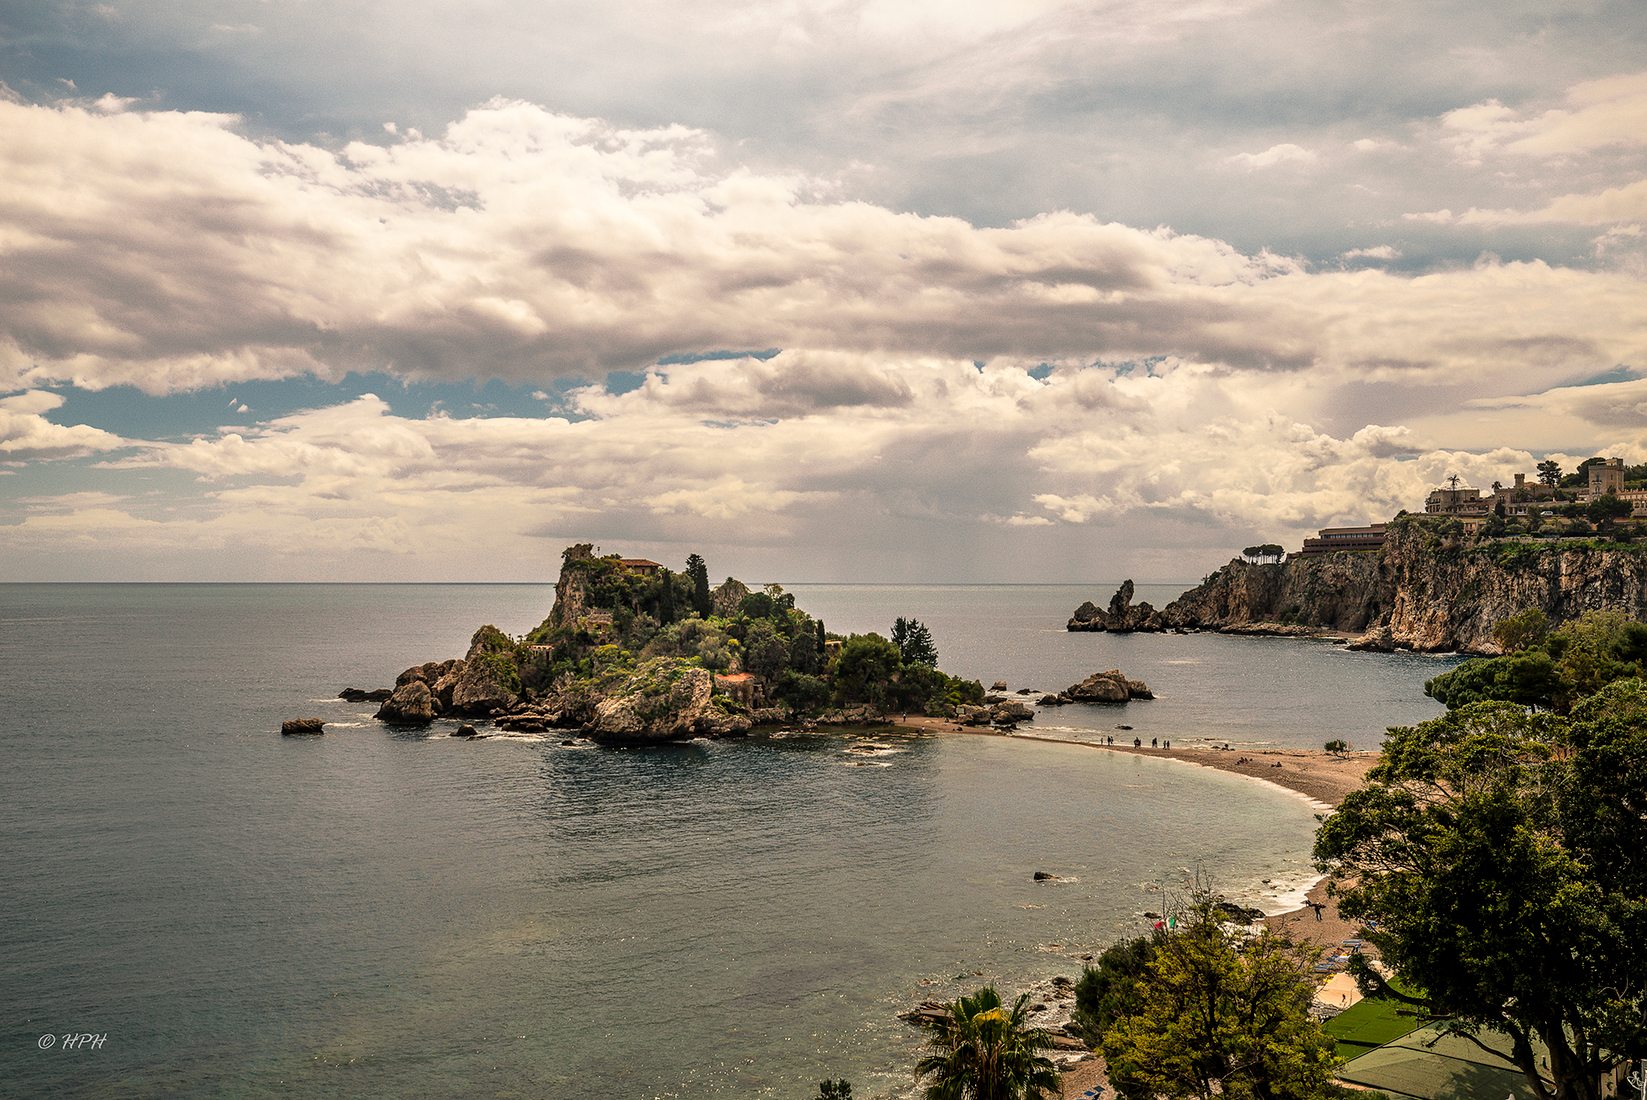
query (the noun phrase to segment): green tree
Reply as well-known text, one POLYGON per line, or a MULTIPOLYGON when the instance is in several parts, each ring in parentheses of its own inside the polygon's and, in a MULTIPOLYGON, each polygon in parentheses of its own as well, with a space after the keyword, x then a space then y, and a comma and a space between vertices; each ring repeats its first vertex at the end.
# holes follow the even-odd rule
POLYGON ((852 1086, 847 1080, 843 1079, 826 1080, 819 1083, 819 1091, 817 1100, 852 1100, 852 1086))
POLYGON ((1546 652, 1534 649, 1495 658, 1471 660, 1426 682, 1424 693, 1451 708, 1492 700, 1513 702, 1530 707, 1554 707, 1565 692, 1554 662, 1546 652))
POLYGON ((1149 963, 1153 959, 1159 934, 1121 941, 1109 947, 1100 955, 1095 966, 1086 966, 1075 987, 1074 1027, 1090 1045, 1096 1046, 1120 1018, 1142 1011, 1142 979, 1149 963))
POLYGON ((916 1064, 916 1079, 932 1079, 923 1092, 927 1100, 1011 1100, 1040 1097, 1060 1087, 1060 1077, 1053 1063, 1043 1054, 1054 1046, 1051 1032, 1027 1025, 1029 994, 1020 995, 1009 1010, 991 985, 970 996, 963 996, 950 1005, 942 1016, 924 1023, 932 1052, 916 1064))
POLYGON ((1538 463, 1536 467, 1537 478, 1542 483, 1553 488, 1559 484, 1562 478, 1562 470, 1560 465, 1552 459, 1547 459, 1538 463))
POLYGON ((938 655, 930 630, 917 619, 900 617, 894 621, 891 636, 892 643, 897 646, 903 664, 937 666, 938 655))
POLYGON ((1391 729, 1379 763, 1319 829, 1315 851, 1318 867, 1334 876, 1344 916, 1378 923, 1367 935, 1400 978, 1422 992, 1426 1009, 1466 1035, 1486 1027, 1510 1036, 1514 1058, 1534 1095, 1551 1100, 1596 1100, 1609 1051, 1625 1054, 1647 1052, 1647 773, 1647 685, 1634 678, 1616 682, 1574 707, 1571 719, 1501 702, 1474 703, 1413 727, 1391 729), (1548 1048, 1547 1065, 1541 1067, 1534 1040, 1548 1048))
POLYGON ((695 552, 687 558, 685 571, 692 584, 692 606, 699 616, 705 618, 709 616, 711 607, 709 578, 705 560, 695 552))
POLYGON ((674 574, 665 567, 660 574, 661 585, 658 603, 658 620, 660 624, 666 626, 676 621, 678 614, 676 602, 675 581, 674 574))
POLYGON ((785 671, 789 657, 789 646, 770 621, 760 620, 751 625, 744 640, 743 668, 770 683, 774 681, 785 671))
POLYGON ((821 663, 827 652, 826 644, 827 638, 824 624, 821 619, 816 621, 816 652, 821 663))
POLYGON ((1326 742, 1324 746, 1324 750, 1329 753, 1335 755, 1342 755, 1347 752, 1348 748, 1347 741, 1340 739, 1334 739, 1326 742))
POLYGON ((1630 516, 1632 512, 1632 504, 1611 493, 1594 498, 1589 504, 1585 512, 1586 517, 1601 530, 1605 532, 1612 530, 1617 520, 1630 516))
POLYGON ((1330 1092, 1330 1079, 1337 1065, 1333 1042, 1308 1011, 1315 990, 1310 955, 1266 932, 1249 941, 1242 930, 1223 922, 1215 897, 1198 890, 1181 916, 1178 929, 1159 940, 1134 993, 1136 1007, 1122 1013, 1104 1036, 1101 1047, 1119 1095, 1129 1100, 1239 1098, 1243 1100, 1316 1100, 1330 1092))
POLYGON ((1491 630, 1494 639, 1506 653, 1515 653, 1540 645, 1548 635, 1550 627, 1548 616, 1539 608, 1529 608, 1496 623, 1491 630))
POLYGON ((901 656, 897 647, 879 634, 872 633, 865 635, 853 635, 844 641, 834 667, 837 700, 844 704, 869 703, 882 707, 889 699, 891 687, 901 670, 901 656))

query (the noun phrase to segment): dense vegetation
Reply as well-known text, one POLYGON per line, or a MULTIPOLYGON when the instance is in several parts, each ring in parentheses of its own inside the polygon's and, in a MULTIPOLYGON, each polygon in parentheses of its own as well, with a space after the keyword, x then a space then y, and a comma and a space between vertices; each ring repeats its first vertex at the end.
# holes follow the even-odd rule
MULTIPOLYGON (((695 665, 725 676, 747 672, 754 686, 745 698, 798 715, 814 714, 832 707, 870 706, 882 710, 947 715, 960 705, 982 701, 983 685, 946 675, 936 668, 938 654, 929 629, 916 619, 897 618, 890 639, 874 633, 843 637, 827 632, 823 623, 795 606, 794 595, 773 584, 754 591, 732 578, 712 590, 704 558, 693 553, 682 572, 625 565, 617 556, 595 556, 586 543, 565 551, 555 609, 519 643, 488 627, 486 660, 500 662, 500 674, 531 694, 553 690, 568 695, 603 692, 649 662, 673 658, 672 667, 695 665)), ((721 706, 734 711, 747 705, 727 695, 717 695, 721 706)))
MULTIPOLYGON (((1341 913, 1378 924, 1367 936, 1416 996, 1384 990, 1467 1035, 1487 1027, 1511 1037, 1514 1057, 1534 1095, 1559 1100, 1596 1100, 1601 1072, 1618 1058, 1647 1055, 1647 679, 1647 625, 1596 612, 1551 631, 1535 612, 1498 624, 1505 656, 1468 663, 1426 685, 1450 709, 1440 719, 1390 731, 1379 764, 1318 831, 1316 860, 1341 883, 1341 913)), ((1380 988, 1376 974, 1363 970, 1363 983, 1380 988)))
POLYGON ((1333 1041, 1308 1013, 1314 987, 1311 955, 1265 932, 1254 938, 1227 920, 1228 912, 1212 894, 1200 889, 1172 917, 1173 928, 1113 945, 1084 973, 1076 988, 1075 1028, 1105 1055, 1112 1087, 1122 1100, 1169 1098, 1261 1097, 1267 1100, 1306 1100, 1336 1094, 1329 1081, 1336 1066, 1333 1041))
POLYGON ((1493 634, 1505 652, 1502 656, 1469 661, 1425 683, 1425 693, 1451 708, 1496 700, 1565 714, 1581 699, 1614 681, 1629 677, 1647 677, 1647 624, 1632 622, 1617 612, 1591 612, 1552 630, 1544 614, 1534 609, 1498 623, 1493 634))

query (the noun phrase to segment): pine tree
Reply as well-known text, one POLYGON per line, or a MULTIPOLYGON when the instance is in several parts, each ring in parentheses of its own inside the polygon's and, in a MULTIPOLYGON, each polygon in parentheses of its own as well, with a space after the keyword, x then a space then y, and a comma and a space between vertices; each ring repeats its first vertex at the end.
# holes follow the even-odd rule
POLYGON ((891 634, 891 640, 898 648, 902 663, 936 666, 938 655, 930 630, 918 620, 900 617, 895 620, 891 634))
POLYGON ((695 552, 688 556, 685 569, 692 582, 692 606, 699 616, 706 618, 710 615, 710 590, 708 572, 704 559, 695 552))

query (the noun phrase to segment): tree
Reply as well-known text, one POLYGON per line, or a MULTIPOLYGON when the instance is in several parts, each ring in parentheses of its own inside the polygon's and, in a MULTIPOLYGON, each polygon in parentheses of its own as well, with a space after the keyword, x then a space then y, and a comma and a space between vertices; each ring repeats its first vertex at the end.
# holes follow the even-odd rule
POLYGON ((1515 653, 1541 644, 1548 635, 1550 626, 1548 617, 1542 609, 1533 607, 1496 622, 1492 629, 1494 639, 1506 653, 1515 653))
POLYGON ((1335 878, 1341 914, 1378 923, 1366 936, 1405 983, 1422 991, 1425 1009, 1466 1036, 1486 1027, 1510 1036, 1513 1058, 1534 1095, 1547 1100, 1596 1100, 1609 1054, 1641 1054, 1647 1047, 1647 759, 1647 684, 1634 679, 1617 681, 1574 707, 1571 720, 1504 702, 1473 703, 1416 726, 1390 730, 1380 762, 1322 825, 1315 845, 1316 864, 1335 878), (1535 1040, 1548 1048, 1547 1065, 1536 1055, 1535 1040))
POLYGON ((1348 746, 1347 742, 1341 739, 1334 739, 1326 742, 1324 746, 1325 751, 1330 754, 1340 756, 1348 751, 1348 746))
POLYGON ((675 621, 678 616, 676 603, 675 580, 674 574, 668 568, 663 568, 660 574, 661 586, 658 605, 658 620, 660 624, 666 626, 675 621))
POLYGON ((692 606, 700 617, 707 618, 710 613, 710 588, 707 568, 704 559, 696 553, 691 553, 687 559, 685 571, 692 583, 692 606))
POLYGON ((918 620, 900 617, 895 620, 891 634, 891 642, 897 646, 903 663, 937 666, 938 654, 930 630, 918 620))
POLYGON ((1133 1005, 1116 1019, 1100 1044, 1118 1094, 1127 1100, 1239 1098, 1243 1100, 1313 1100, 1326 1094, 1337 1063, 1333 1042, 1309 1012, 1314 990, 1311 953, 1284 942, 1267 931, 1248 941, 1243 930, 1223 922, 1216 897, 1198 889, 1180 916, 1179 929, 1159 938, 1133 993, 1133 1005))
POLYGON ((1538 463, 1536 467, 1537 478, 1542 483, 1554 489, 1562 479, 1562 470, 1560 465, 1552 459, 1547 459, 1538 463))
POLYGON ((1589 504, 1585 513, 1586 517, 1602 531, 1611 531, 1617 520, 1630 516, 1633 509, 1631 503, 1611 493, 1594 498, 1589 504))
POLYGON ((784 671, 788 664, 789 654, 789 644, 779 635, 771 622, 766 620, 759 620, 750 627, 743 642, 744 650, 743 664, 745 669, 769 683, 775 681, 784 671))
POLYGON ((1138 1012, 1143 1009, 1140 984, 1160 938, 1159 934, 1121 941, 1107 948, 1099 957, 1096 966, 1085 967, 1075 987, 1074 1027, 1089 1044, 1096 1046, 1121 1017, 1138 1012))
POLYGON ((844 704, 870 703, 880 706, 886 703, 891 685, 901 670, 901 655, 897 647, 885 638, 875 633, 864 635, 852 635, 843 642, 834 669, 837 700, 844 704))
POLYGON ((816 621, 816 652, 821 662, 825 656, 827 651, 826 641, 827 637, 824 624, 821 619, 816 621))
POLYGON ((932 1079, 923 1092, 927 1100, 1015 1100, 1042 1096, 1060 1086, 1060 1077, 1053 1063, 1043 1052, 1053 1048, 1051 1032, 1027 1025, 1029 994, 1020 995, 1009 1010, 991 985, 973 994, 959 998, 940 1016, 923 1022, 932 1052, 917 1063, 915 1077, 932 1079))
POLYGON ((852 1100, 852 1086, 845 1078, 837 1080, 826 1080, 819 1083, 819 1091, 817 1100, 852 1100))

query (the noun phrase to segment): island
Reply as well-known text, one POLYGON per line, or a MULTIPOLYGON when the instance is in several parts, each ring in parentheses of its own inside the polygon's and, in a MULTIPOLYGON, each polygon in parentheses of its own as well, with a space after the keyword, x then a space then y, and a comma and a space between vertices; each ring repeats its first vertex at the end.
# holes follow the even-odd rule
MULTIPOLYGON (((821 620, 796 607, 794 596, 775 584, 755 590, 731 577, 712 589, 703 557, 692 553, 679 573, 651 560, 598 554, 584 542, 564 550, 552 608, 541 624, 519 639, 487 624, 475 631, 465 656, 416 664, 400 674, 391 690, 345 689, 342 698, 382 700, 375 718, 394 725, 427 725, 439 718, 490 719, 497 729, 524 732, 572 730, 597 740, 643 742, 733 736, 760 726, 808 721, 868 724, 893 713, 969 718, 989 710, 981 683, 941 673, 930 631, 916 619, 897 618, 888 637, 875 633, 842 636, 828 632, 821 620)), ((459 726, 459 735, 474 735, 474 726, 459 726)))
POLYGON ((1084 602, 1066 623, 1069 631, 1196 631, 1342 638, 1355 648, 1492 655, 1504 651, 1494 627, 1521 614, 1536 613, 1553 625, 1574 621, 1586 611, 1612 611, 1634 620, 1647 619, 1647 544, 1638 535, 1647 518, 1647 466, 1626 467, 1621 460, 1596 458, 1565 478, 1553 462, 1540 463, 1536 484, 1517 473, 1513 484, 1494 483, 1491 493, 1460 485, 1457 477, 1429 494, 1422 513, 1402 513, 1385 523, 1323 530, 1290 555, 1274 543, 1251 547, 1162 609, 1133 601, 1134 585, 1125 581, 1104 608, 1084 602))

